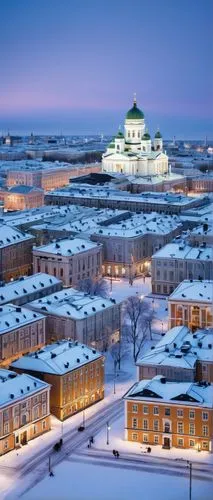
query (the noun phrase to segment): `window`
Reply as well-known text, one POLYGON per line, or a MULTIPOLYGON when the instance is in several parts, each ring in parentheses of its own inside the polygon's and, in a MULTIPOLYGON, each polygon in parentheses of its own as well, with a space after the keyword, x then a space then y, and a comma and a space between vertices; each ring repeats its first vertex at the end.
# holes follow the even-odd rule
POLYGON ((146 443, 148 442, 148 435, 147 434, 143 434, 143 442, 146 443))
POLYGON ((156 435, 154 437, 154 442, 155 444, 159 444, 159 437, 160 436, 156 435))
POLYGON ((190 423, 189 426, 189 434, 191 435, 195 435, 195 424, 194 423, 190 423))
POLYGON ((190 447, 194 447, 195 445, 195 441, 190 439, 189 441, 189 445, 190 447))
POLYGON ((183 446, 184 442, 183 438, 178 438, 178 446, 183 446))
POLYGON ((136 433, 132 433, 132 440, 134 441, 138 441, 138 434, 136 433))
POLYGON ((149 420, 145 419, 143 421, 143 428, 144 430, 148 430, 148 421, 149 420))
POLYGON ((7 434, 9 431, 9 423, 5 423, 4 426, 4 434, 7 434))
POLYGON ((165 408, 165 416, 170 416, 170 408, 165 408))
POLYGON ((63 277, 63 268, 60 268, 60 277, 63 277))
POLYGON ((159 429, 159 420, 154 420, 154 431, 158 431, 159 429))
POLYGON ((19 426, 19 417, 17 416, 14 417, 13 425, 14 429, 17 429, 19 426))
POLYGON ((137 413, 138 411, 138 405, 134 404, 132 406, 132 411, 133 413, 137 413))
POLYGON ((149 412, 148 407, 146 406, 143 407, 143 412, 144 414, 148 414, 149 412))
POLYGON ((42 406, 42 415, 45 415, 46 413, 46 409, 47 411, 46 407, 46 403, 43 403, 42 406))
POLYGON ((167 421, 164 425, 164 432, 166 433, 170 433, 170 423, 168 422, 167 421))
POLYGON ((208 419, 208 412, 202 412, 202 420, 207 421, 208 419))
POLYGON ((203 425, 203 436, 208 436, 209 432, 208 431, 208 426, 207 425, 203 425))
POLYGON ((43 421, 42 424, 42 429, 44 430, 46 427, 46 421, 43 421))
POLYGON ((33 428, 33 433, 36 434, 37 430, 37 428, 35 424, 33 428))
POLYGON ((203 441, 202 444, 202 448, 206 450, 209 450, 209 443, 207 441, 203 441))
POLYGON ((157 407, 153 407, 153 414, 155 415, 159 415, 159 408, 157 407))
POLYGON ((133 428, 137 428, 138 426, 138 422, 137 418, 133 418, 132 421, 132 426, 133 428))
POLYGON ((190 412, 189 410, 189 417, 190 419, 194 419, 195 417, 195 412, 191 410, 190 412))
POLYGON ((177 417, 183 417, 183 410, 182 409, 178 409, 177 412, 177 417))
POLYGON ((8 442, 7 439, 4 443, 4 449, 8 449, 8 442))
POLYGON ((180 435, 181 434, 184 432, 183 429, 183 422, 178 422, 177 425, 177 431, 180 435))

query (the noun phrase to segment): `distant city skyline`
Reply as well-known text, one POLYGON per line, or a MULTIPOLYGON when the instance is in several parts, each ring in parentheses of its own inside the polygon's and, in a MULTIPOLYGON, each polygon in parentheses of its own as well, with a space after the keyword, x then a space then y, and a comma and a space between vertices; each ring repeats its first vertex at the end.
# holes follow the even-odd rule
POLYGON ((159 126, 164 138, 191 139, 213 139, 213 74, 211 61, 213 57, 213 36, 212 31, 213 1, 205 0, 202 4, 189 0, 182 0, 177 3, 169 0, 134 0, 131 4, 126 0, 102 2, 95 0, 85 1, 51 0, 51 7, 49 2, 25 0, 9 0, 1 5, 0 30, 1 51, 0 56, 1 73, 0 88, 0 133, 34 134, 114 134, 123 123, 126 111, 132 106, 133 92, 137 93, 138 106, 144 111, 147 124, 152 135, 159 126))

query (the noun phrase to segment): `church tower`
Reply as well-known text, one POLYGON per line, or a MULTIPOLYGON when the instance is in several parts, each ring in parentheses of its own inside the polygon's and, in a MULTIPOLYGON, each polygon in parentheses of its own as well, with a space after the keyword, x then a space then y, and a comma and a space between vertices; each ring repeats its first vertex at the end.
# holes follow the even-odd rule
POLYGON ((155 151, 159 151, 162 152, 163 148, 163 143, 162 136, 159 130, 158 130, 155 135, 154 142, 153 140, 154 149, 155 151))
POLYGON ((137 106, 136 95, 134 95, 133 106, 127 113, 126 115, 125 124, 125 142, 130 145, 131 145, 131 149, 136 151, 141 148, 140 147, 141 139, 145 131, 144 114, 137 106))

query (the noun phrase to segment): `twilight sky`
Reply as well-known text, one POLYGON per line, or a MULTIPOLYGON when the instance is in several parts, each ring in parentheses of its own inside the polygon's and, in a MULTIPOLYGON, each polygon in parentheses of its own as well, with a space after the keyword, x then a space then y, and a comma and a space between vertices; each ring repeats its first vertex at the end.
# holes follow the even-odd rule
POLYGON ((207 0, 120 0, 1 0, 0 19, 0 133, 8 130, 12 133, 62 133, 66 134, 101 133, 113 134, 123 122, 125 113, 131 106, 134 92, 136 92, 138 104, 145 113, 146 122, 152 132, 159 126, 164 136, 169 138, 175 134, 178 138, 213 138, 213 0, 207 0))

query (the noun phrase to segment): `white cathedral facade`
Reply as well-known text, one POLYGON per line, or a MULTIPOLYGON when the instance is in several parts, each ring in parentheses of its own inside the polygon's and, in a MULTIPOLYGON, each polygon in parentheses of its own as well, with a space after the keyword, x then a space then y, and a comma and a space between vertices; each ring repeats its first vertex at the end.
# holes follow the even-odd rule
POLYGON ((120 130, 118 133, 108 146, 106 151, 103 155, 102 160, 102 168, 103 172, 114 173, 122 173, 128 176, 145 176, 168 175, 168 157, 163 151, 163 142, 161 133, 157 130, 153 142, 145 126, 144 114, 137 106, 136 98, 134 98, 133 107, 127 112, 124 127, 124 135, 120 130))

